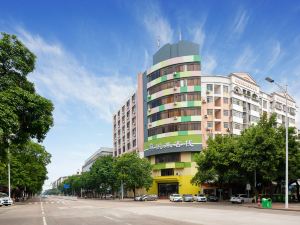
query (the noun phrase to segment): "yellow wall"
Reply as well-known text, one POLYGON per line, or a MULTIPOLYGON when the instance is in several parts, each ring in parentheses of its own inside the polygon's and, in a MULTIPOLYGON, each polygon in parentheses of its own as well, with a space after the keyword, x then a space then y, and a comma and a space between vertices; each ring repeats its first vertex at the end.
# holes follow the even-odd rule
POLYGON ((193 176, 191 175, 183 175, 181 176, 164 176, 154 177, 152 186, 151 187, 148 192, 148 194, 157 194, 158 196, 158 183, 163 183, 178 182, 179 184, 179 194, 198 194, 199 190, 200 192, 200 187, 196 185, 192 185, 190 182, 193 176))

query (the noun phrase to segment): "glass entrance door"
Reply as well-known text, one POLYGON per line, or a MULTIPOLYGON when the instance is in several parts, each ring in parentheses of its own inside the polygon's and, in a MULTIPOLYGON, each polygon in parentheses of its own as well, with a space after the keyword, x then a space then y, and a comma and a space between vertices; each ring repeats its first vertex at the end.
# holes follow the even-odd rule
POLYGON ((178 182, 173 182, 175 183, 158 183, 158 196, 161 198, 168 198, 170 194, 178 193, 178 182))

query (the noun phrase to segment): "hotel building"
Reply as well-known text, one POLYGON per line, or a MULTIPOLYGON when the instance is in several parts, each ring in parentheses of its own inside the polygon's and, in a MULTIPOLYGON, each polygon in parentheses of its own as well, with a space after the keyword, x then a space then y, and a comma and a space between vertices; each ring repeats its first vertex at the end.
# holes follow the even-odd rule
POLYGON ((278 124, 285 124, 285 110, 288 110, 289 126, 295 126, 296 102, 289 96, 288 107, 285 106, 285 99, 282 93, 277 93, 268 94, 262 91, 254 79, 247 73, 232 73, 227 76, 201 75, 201 59, 199 53, 199 48, 197 44, 185 41, 181 41, 175 44, 167 44, 160 48, 153 56, 153 66, 143 73, 139 74, 137 91, 134 95, 137 101, 133 103, 131 97, 113 117, 113 131, 114 155, 117 156, 126 152, 134 151, 139 152, 141 156, 148 158, 153 166, 153 184, 148 193, 157 194, 161 197, 166 197, 172 193, 189 194, 196 194, 203 191, 205 187, 193 186, 190 182, 197 171, 194 159, 195 153, 199 153, 206 145, 207 139, 218 134, 230 134, 239 135, 242 130, 257 122, 264 111, 269 114, 276 113, 278 124), (136 112, 134 123, 131 110, 134 105, 136 112))

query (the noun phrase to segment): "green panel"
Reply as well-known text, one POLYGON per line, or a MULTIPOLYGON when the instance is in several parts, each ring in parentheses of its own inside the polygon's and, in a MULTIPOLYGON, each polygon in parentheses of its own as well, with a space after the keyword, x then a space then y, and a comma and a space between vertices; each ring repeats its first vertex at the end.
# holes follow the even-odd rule
POLYGON ((161 82, 163 82, 167 80, 167 76, 165 75, 161 77, 161 82))
POLYGON ((200 55, 194 55, 193 57, 194 61, 200 61, 201 59, 200 60, 200 55))
POLYGON ((181 136, 188 135, 188 131, 178 131, 178 135, 181 136))
POLYGON ((166 167, 166 163, 158 163, 160 164, 156 164, 152 166, 153 170, 158 170, 167 168, 166 167))
POLYGON ((181 122, 187 122, 191 121, 191 116, 182 116, 181 118, 181 122))
POLYGON ((159 107, 159 111, 163 111, 165 109, 165 105, 160 105, 159 107))
POLYGON ((158 138, 155 136, 150 137, 155 137, 155 139, 153 138, 153 139, 149 141, 144 143, 144 150, 147 150, 151 144, 155 145, 159 144, 172 143, 176 143, 176 141, 181 141, 181 142, 185 141, 190 140, 194 143, 201 143, 202 141, 202 135, 198 134, 192 134, 194 135, 189 135, 175 136, 160 138, 158 138))
POLYGON ((190 168, 191 166, 191 162, 175 162, 175 168, 190 168))
POLYGON ((183 92, 187 92, 188 89, 187 86, 182 86, 184 87, 180 87, 180 92, 182 93, 183 92))
POLYGON ((201 86, 194 86, 194 91, 201 91, 201 86))
POLYGON ((194 105, 194 101, 188 101, 187 103, 187 107, 193 107, 194 105))

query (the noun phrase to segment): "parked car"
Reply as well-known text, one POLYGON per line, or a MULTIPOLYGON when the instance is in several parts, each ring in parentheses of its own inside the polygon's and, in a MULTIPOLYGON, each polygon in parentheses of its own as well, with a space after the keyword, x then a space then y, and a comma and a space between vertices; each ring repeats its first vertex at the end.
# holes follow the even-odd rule
POLYGON ((7 205, 12 205, 13 204, 13 200, 11 198, 10 199, 6 193, 1 193, 0 191, 0 203, 1 201, 2 205, 9 206, 7 205))
POLYGON ((193 202, 194 200, 192 195, 190 194, 184 194, 182 197, 184 202, 193 202))
POLYGON ((134 200, 137 201, 142 201, 143 197, 147 196, 145 195, 138 195, 140 196, 136 196, 134 200))
POLYGON ((237 203, 250 203, 254 202, 254 198, 253 197, 249 197, 245 194, 238 194, 236 195, 235 195, 230 198, 230 202, 234 203, 232 204, 237 203))
POLYGON ((209 201, 213 202, 217 202, 218 201, 218 197, 214 195, 209 195, 207 199, 209 201))
POLYGON ((157 200, 158 196, 157 198, 157 195, 153 195, 155 194, 151 195, 145 195, 142 197, 142 201, 153 201, 157 200))
POLYGON ((4 206, 3 205, 2 201, 0 199, 0 207, 4 206))
POLYGON ((199 202, 207 202, 207 199, 205 195, 201 194, 197 195, 194 196, 194 201, 199 202))
POLYGON ((182 196, 179 194, 171 194, 169 198, 171 200, 169 201, 176 202, 182 202, 183 200, 182 196))

